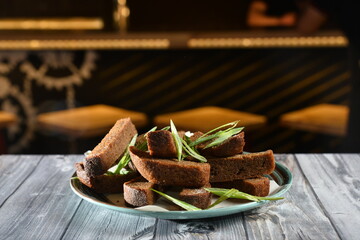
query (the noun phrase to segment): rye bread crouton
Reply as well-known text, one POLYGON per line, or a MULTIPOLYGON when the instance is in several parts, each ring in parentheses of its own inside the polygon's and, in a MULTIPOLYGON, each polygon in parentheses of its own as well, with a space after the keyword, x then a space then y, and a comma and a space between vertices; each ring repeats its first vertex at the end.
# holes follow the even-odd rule
POLYGON ((139 207, 147 205, 151 205, 155 203, 158 198, 158 194, 157 194, 151 190, 151 188, 156 189, 159 187, 155 184, 147 181, 147 180, 140 176, 140 177, 136 178, 124 183, 123 185, 124 191, 124 199, 126 203, 134 207, 139 207))
POLYGON ((147 132, 146 136, 148 147, 149 152, 152 157, 167 158, 176 158, 177 156, 177 151, 174 139, 172 134, 170 131, 162 130, 158 130, 158 131, 147 132))
POLYGON ((238 134, 229 138, 220 144, 216 146, 208 148, 205 148, 211 141, 203 143, 198 145, 197 148, 200 153, 201 154, 205 156, 224 157, 234 156, 234 155, 243 153, 242 152, 245 144, 244 136, 244 132, 242 132, 238 134))
POLYGON ((133 172, 131 172, 125 175, 100 175, 93 177, 89 177, 85 172, 83 163, 77 163, 75 164, 76 168, 76 172, 77 176, 82 184, 83 184, 99 193, 122 193, 123 191, 123 183, 128 181, 134 178, 140 174, 133 172))
POLYGON ((211 202, 212 194, 204 189, 203 187, 209 188, 212 186, 208 184, 200 188, 183 188, 179 193, 178 199, 184 201, 197 207, 203 209, 205 209, 210 206, 211 202))
POLYGON ((238 179, 244 179, 262 176, 265 174, 270 174, 275 168, 275 161, 272 149, 267 151, 263 152, 244 154, 239 154, 234 156, 223 158, 208 158, 207 160, 211 167, 210 183, 232 181, 238 179))
POLYGON ((209 183, 210 173, 210 165, 207 163, 200 163, 189 161, 178 161, 174 159, 162 159, 152 158, 149 153, 136 149, 136 147, 130 147, 129 151, 132 161, 140 174, 146 179, 150 182, 157 184, 169 186, 197 187, 201 187, 209 183))
POLYGON ((89 155, 85 158, 84 167, 87 176, 92 177, 105 173, 109 168, 113 166, 119 157, 123 154, 132 138, 137 132, 135 127, 129 118, 125 118, 117 121, 111 129, 98 145, 93 149, 89 155))
POLYGON ((253 178, 237 180, 225 182, 222 182, 212 183, 212 186, 218 188, 224 188, 229 189, 234 188, 242 192, 244 192, 255 196, 264 197, 268 195, 269 194, 270 186, 270 180, 266 177, 261 177, 257 178, 253 178))

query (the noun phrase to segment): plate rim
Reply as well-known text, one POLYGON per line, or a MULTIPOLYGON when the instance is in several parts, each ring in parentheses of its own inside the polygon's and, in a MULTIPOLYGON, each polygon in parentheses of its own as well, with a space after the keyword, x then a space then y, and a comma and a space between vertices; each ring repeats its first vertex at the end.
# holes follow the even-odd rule
MULTIPOLYGON (((263 200, 259 202, 251 202, 239 205, 231 206, 222 208, 208 209, 197 211, 176 210, 174 211, 147 211, 136 209, 123 207, 119 206, 106 202, 94 199, 90 197, 78 189, 75 185, 75 181, 79 181, 78 180, 70 178, 70 186, 73 192, 81 198, 89 202, 98 206, 123 213, 134 215, 138 215, 154 217, 164 219, 195 219, 206 218, 229 215, 235 213, 247 211, 261 206, 271 201, 268 200, 263 200)), ((279 197, 285 194, 289 190, 291 186, 293 181, 293 177, 291 172, 286 166, 279 162, 275 162, 275 170, 279 170, 285 178, 285 183, 282 185, 280 190, 269 196, 275 197, 279 197)), ((76 172, 72 175, 76 177, 76 172)))

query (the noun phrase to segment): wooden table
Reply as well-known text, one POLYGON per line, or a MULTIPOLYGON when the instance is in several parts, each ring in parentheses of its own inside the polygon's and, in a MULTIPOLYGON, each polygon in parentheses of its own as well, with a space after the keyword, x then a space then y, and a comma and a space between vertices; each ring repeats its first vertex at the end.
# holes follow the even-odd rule
POLYGON ((0 155, 0 239, 185 239, 344 239, 359 239, 360 233, 360 154, 284 154, 276 156, 277 161, 282 162, 292 171, 294 178, 293 185, 283 200, 270 203, 255 210, 224 217, 208 219, 174 221, 128 215, 99 207, 81 199, 70 190, 69 179, 74 171, 74 162, 81 160, 82 155, 0 155))

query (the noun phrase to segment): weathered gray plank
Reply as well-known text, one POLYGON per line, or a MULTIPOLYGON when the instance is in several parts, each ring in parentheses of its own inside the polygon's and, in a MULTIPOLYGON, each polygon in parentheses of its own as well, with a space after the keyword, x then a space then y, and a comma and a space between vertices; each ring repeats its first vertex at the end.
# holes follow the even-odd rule
POLYGON ((79 160, 79 156, 71 156, 67 157, 54 155, 52 156, 44 156, 36 168, 26 179, 16 191, 4 203, 0 210, 0 234, 2 239, 60 239, 76 210, 81 200, 72 192, 69 186, 69 179, 74 171, 74 161, 79 160))
POLYGON ((217 239, 246 239, 246 234, 243 223, 243 214, 235 214, 228 216, 207 219, 191 220, 172 221, 164 220, 159 220, 157 224, 156 223, 155 239, 175 239, 217 239))
POLYGON ((337 234, 328 218, 327 218, 303 175, 299 169, 293 155, 276 155, 276 159, 285 164, 291 171, 294 177, 292 187, 285 196, 285 200, 276 201, 250 212, 245 213, 245 218, 247 229, 249 239, 321 239, 339 239, 337 234))
POLYGON ((360 233, 360 154, 341 154, 343 155, 332 154, 315 155, 301 154, 297 155, 297 157, 301 168, 320 202, 336 229, 342 239, 359 239, 360 233))
POLYGON ((71 192, 68 180, 74 171, 73 163, 80 160, 82 156, 44 156, 42 160, 39 156, 0 156, 0 204, 0 233, 1 239, 155 239, 336 239, 356 239, 359 235, 360 210, 359 203, 360 196, 359 189, 360 155, 297 155, 298 161, 291 155, 276 155, 293 171, 294 179, 292 187, 284 200, 272 203, 253 211, 220 218, 180 221, 159 220, 155 219, 128 215, 102 208, 82 200, 71 192))
POLYGON ((114 239, 153 239, 156 219, 154 218, 148 218, 124 214, 116 211, 106 209, 87 202, 83 201, 62 239, 82 239, 86 240, 91 239, 105 239, 109 240, 114 239))
POLYGON ((0 205, 1 207, 8 197, 9 198, 23 182, 32 172, 36 167, 40 161, 41 156, 28 156, 6 155, 1 155, 0 158, 0 205))

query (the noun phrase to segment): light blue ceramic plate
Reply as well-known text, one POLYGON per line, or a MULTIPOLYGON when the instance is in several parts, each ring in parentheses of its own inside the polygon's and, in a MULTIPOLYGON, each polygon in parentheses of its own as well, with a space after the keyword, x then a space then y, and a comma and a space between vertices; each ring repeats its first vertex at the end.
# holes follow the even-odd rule
MULTIPOLYGON (((102 194, 97 193, 84 185, 78 180, 70 179, 70 185, 73 191, 79 196, 85 200, 96 205, 128 214, 145 216, 166 219, 193 219, 208 218, 228 215, 245 211, 259 207, 269 202, 269 201, 254 202, 242 203, 238 205, 221 208, 197 211, 169 211, 165 212, 161 211, 146 211, 125 207, 117 206, 108 201, 106 197, 102 194)), ((267 176, 271 179, 276 181, 280 187, 278 191, 270 196, 275 197, 279 197, 285 194, 292 184, 292 175, 288 168, 277 162, 275 170, 272 174, 267 176)))

